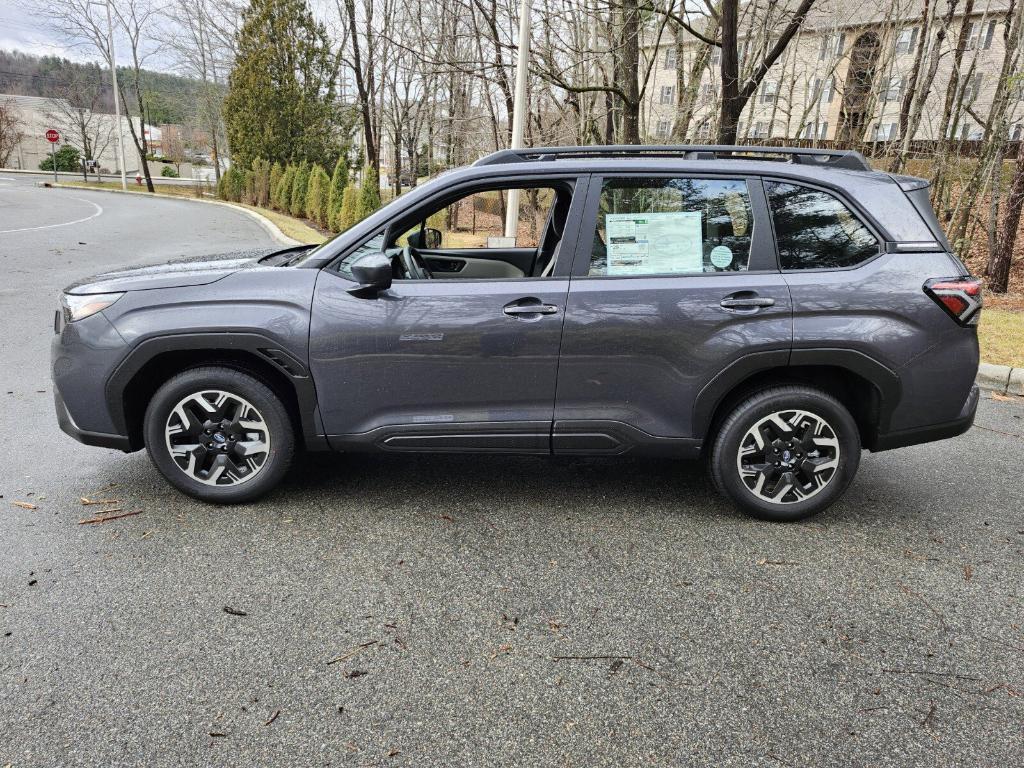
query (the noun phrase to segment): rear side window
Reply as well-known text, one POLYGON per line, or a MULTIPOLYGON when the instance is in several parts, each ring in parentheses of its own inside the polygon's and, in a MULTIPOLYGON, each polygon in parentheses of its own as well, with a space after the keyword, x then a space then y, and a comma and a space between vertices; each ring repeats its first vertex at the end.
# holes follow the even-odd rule
POLYGON ((880 250, 878 240, 842 202, 829 193, 795 184, 766 181, 765 187, 774 224, 781 269, 788 270, 839 268, 853 266, 877 255, 880 250))
POLYGON ((744 270, 748 268, 754 220, 746 181, 741 179, 662 178, 615 178, 604 180, 589 271, 590 276, 623 276, 685 274, 744 270))

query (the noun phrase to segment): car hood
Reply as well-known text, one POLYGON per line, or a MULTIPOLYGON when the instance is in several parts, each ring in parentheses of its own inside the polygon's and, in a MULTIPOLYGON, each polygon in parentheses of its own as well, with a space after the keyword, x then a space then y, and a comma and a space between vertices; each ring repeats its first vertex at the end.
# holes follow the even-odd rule
POLYGON ((65 289, 66 293, 79 295, 207 285, 242 269, 256 265, 258 260, 269 253, 264 250, 257 252, 247 252, 243 255, 237 254, 228 254, 218 257, 206 257, 202 259, 174 261, 161 264, 106 272, 74 283, 65 289))

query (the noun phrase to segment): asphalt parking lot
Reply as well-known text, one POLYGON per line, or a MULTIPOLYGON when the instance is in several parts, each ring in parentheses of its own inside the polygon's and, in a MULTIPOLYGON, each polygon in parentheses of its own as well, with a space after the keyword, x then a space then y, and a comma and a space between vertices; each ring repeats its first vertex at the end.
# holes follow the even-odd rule
POLYGON ((273 495, 257 504, 217 509, 180 496, 164 483, 145 457, 80 446, 57 430, 47 360, 58 290, 76 278, 121 264, 273 245, 255 221, 223 207, 67 190, 41 190, 0 174, 0 313, 0 435, 0 766, 270 765, 313 766, 667 765, 796 766, 1020 765, 1024 753, 1024 402, 984 397, 975 429, 955 440, 864 457, 858 478, 840 504, 806 524, 771 525, 742 517, 715 495, 700 466, 673 462, 516 458, 307 456, 273 495), (102 524, 78 524, 94 514, 80 499, 117 499, 116 508, 143 513, 102 524))

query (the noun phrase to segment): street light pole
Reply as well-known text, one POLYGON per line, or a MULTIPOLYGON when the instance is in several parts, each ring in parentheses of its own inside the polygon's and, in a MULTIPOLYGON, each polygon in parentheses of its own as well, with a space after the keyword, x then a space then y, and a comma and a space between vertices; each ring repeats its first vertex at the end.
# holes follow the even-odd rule
MULTIPOLYGON (((116 65, 111 6, 111 0, 105 2, 108 27, 108 53, 111 70, 113 89, 114 108, 117 119, 116 137, 118 149, 122 190, 127 191, 125 156, 123 142, 123 125, 120 107, 120 101, 116 70, 116 65)), ((90 3, 95 5, 100 3, 90 3)))
MULTIPOLYGON (((517 63, 510 147, 514 149, 522 149, 527 106, 527 91, 530 45, 530 24, 531 0, 521 0, 519 38, 519 47, 517 63)), ((516 238, 518 229, 520 189, 509 189, 504 235, 508 238, 516 238)))

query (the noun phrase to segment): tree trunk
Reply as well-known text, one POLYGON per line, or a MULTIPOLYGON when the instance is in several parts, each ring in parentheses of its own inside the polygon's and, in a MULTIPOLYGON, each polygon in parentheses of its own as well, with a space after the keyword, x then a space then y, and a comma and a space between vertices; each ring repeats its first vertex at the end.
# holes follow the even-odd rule
POLYGON ((995 293, 1004 293, 1008 290, 1009 276, 1013 252, 1015 248, 1022 210, 1024 206, 1024 141, 1019 142, 1013 177, 1006 199, 1004 207, 1005 212, 997 238, 996 247, 991 251, 986 267, 987 289, 995 293))
POLYGON ((615 51, 614 84, 621 92, 619 99, 620 111, 620 142, 624 144, 640 144, 639 48, 640 24, 640 13, 637 0, 619 0, 618 13, 618 44, 615 51))
POLYGON ((723 0, 720 12, 722 46, 721 61, 721 85, 722 89, 718 133, 718 143, 724 145, 735 145, 737 137, 739 120, 745 103, 741 98, 739 84, 738 39, 738 0, 723 0))

